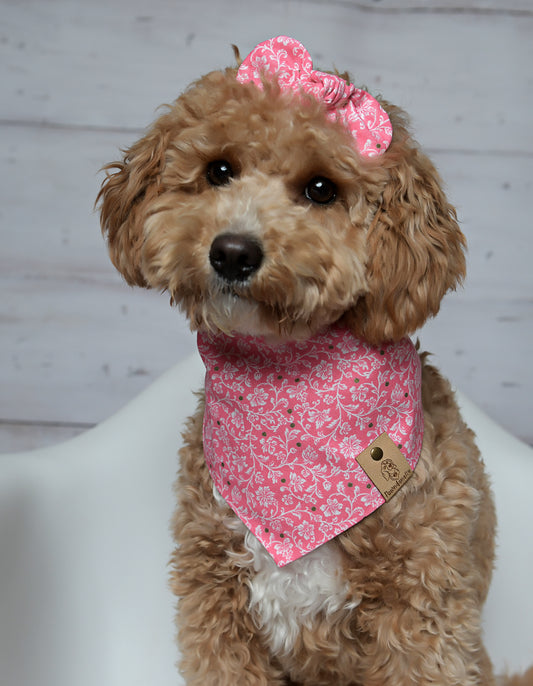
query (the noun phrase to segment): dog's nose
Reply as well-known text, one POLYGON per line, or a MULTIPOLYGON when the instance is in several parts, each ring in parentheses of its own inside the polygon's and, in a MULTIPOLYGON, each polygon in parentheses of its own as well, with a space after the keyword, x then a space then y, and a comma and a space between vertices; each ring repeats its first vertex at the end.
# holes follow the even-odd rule
POLYGON ((244 281, 261 267, 264 254, 258 241, 253 238, 241 234, 227 233, 216 237, 211 246, 209 254, 210 263, 218 274, 228 281, 244 281))

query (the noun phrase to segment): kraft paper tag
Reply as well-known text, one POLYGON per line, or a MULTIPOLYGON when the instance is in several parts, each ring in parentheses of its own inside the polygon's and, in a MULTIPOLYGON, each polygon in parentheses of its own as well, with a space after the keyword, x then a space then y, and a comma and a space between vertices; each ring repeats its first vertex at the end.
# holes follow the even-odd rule
POLYGON ((387 434, 383 433, 358 456, 357 461, 368 477, 374 484, 386 501, 390 500, 397 492, 411 477, 413 472, 408 462, 400 450, 387 434))

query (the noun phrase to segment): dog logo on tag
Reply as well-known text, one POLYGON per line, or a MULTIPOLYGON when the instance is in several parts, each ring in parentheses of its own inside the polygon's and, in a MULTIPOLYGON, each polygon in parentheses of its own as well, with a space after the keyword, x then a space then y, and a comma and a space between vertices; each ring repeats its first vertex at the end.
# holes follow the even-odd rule
POLYGON ((400 472, 398 468, 391 459, 384 459, 381 464, 381 473, 384 479, 388 481, 391 480, 396 481, 400 476, 400 472))

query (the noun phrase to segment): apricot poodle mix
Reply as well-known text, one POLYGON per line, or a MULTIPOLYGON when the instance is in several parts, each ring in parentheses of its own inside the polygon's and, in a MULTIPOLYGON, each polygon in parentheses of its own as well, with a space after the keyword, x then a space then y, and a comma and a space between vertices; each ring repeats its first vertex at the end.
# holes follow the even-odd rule
MULTIPOLYGON (((404 113, 390 103, 368 99, 391 127, 393 137, 371 154, 363 151, 347 121, 312 90, 287 85, 272 68, 245 82, 231 68, 208 74, 192 85, 108 171, 99 196, 102 226, 114 264, 129 284, 167 291, 198 333, 209 370, 217 344, 239 355, 221 359, 236 376, 247 353, 272 360, 281 369, 296 350, 305 360, 322 355, 320 341, 353 339, 355 348, 377 356, 394 349, 438 310, 443 295, 462 281, 465 272, 464 239, 434 167, 410 136, 404 113)), ((172 525, 177 545, 172 561, 172 588, 177 597, 181 671, 187 684, 227 686, 319 685, 486 686, 497 683, 481 639, 481 614, 493 567, 495 515, 488 482, 470 430, 463 424, 448 383, 415 352, 423 430, 410 477, 387 502, 361 472, 357 457, 346 457, 353 484, 363 478, 363 498, 374 492, 373 509, 332 530, 329 522, 308 520, 310 543, 318 530, 334 533, 296 553, 288 564, 275 558, 290 549, 293 533, 282 534, 275 517, 301 496, 282 488, 256 517, 265 524, 261 541, 235 512, 240 510, 220 486, 226 458, 238 463, 242 456, 231 449, 263 419, 257 407, 249 429, 224 434, 221 456, 204 454, 204 444, 215 445, 204 424, 205 395, 187 426, 177 486, 179 505, 172 525)), ((306 455, 284 454, 281 440, 270 459, 306 462, 306 455)), ((283 397, 296 397, 285 376, 277 387, 283 397)), ((317 471, 333 468, 331 454, 327 452, 317 471)), ((332 75, 332 82, 353 90, 341 77, 332 75)), ((384 469, 388 483, 400 473, 393 464, 392 476, 384 469)), ((285 429, 270 425, 279 438, 285 429)), ((356 387, 347 390, 353 405, 356 387)), ((365 452, 374 435, 357 452, 365 452)), ((345 107, 350 93, 335 108, 345 107)))

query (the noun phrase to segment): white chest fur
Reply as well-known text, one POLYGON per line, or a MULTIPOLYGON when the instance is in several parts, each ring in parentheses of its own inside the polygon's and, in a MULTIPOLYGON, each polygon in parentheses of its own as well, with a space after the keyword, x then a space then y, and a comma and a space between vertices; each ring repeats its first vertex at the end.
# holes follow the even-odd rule
MULTIPOLYGON (((355 608, 361 600, 348 597, 348 587, 342 576, 342 567, 338 551, 332 543, 327 543, 286 566, 279 568, 261 543, 234 514, 227 522, 231 529, 243 533, 247 554, 234 560, 236 565, 253 569, 249 584, 250 596, 250 610, 272 652, 280 656, 290 652, 302 626, 309 625, 319 613, 327 615, 343 609, 348 610, 355 608)), ((221 503, 225 502, 214 487, 215 498, 221 503)))

